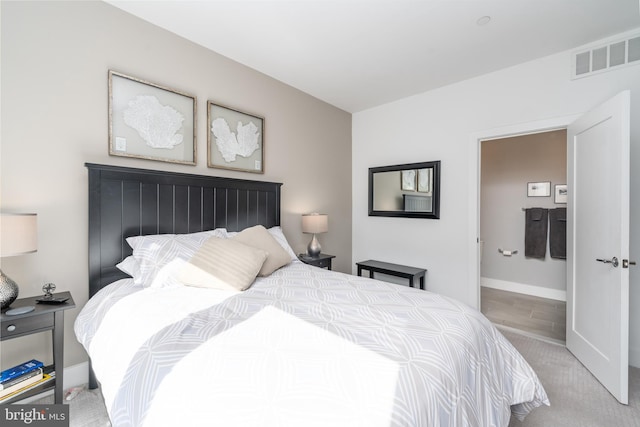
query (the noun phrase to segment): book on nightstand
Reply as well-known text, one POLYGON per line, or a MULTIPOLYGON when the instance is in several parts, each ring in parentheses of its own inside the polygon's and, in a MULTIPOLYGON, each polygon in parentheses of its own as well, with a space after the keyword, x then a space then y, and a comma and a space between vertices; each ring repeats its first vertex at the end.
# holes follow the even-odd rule
POLYGON ((33 359, 32 360, 2 371, 0 373, 0 390, 4 390, 4 384, 13 379, 21 376, 25 374, 38 368, 43 368, 43 363, 37 360, 33 359))
POLYGON ((36 368, 38 369, 29 372, 21 376, 14 379, 11 384, 7 384, 0 392, 0 400, 24 388, 27 388, 43 379, 43 372, 42 368, 36 368))
POLYGON ((1 384, 0 385, 0 398, 8 391, 11 389, 11 391, 16 389, 15 385, 20 385, 21 383, 30 379, 34 377, 39 377, 34 380, 35 381, 42 378, 43 370, 42 368, 38 368, 31 371, 29 371, 17 377, 15 377, 1 384))
MULTIPOLYGON (((36 387, 46 383, 54 379, 54 376, 47 374, 42 374, 42 377, 38 380, 28 385, 24 385, 20 388, 14 391, 0 397, 0 404, 5 400, 12 398, 28 391, 36 387)), ((26 382, 29 380, 25 381, 26 382)))

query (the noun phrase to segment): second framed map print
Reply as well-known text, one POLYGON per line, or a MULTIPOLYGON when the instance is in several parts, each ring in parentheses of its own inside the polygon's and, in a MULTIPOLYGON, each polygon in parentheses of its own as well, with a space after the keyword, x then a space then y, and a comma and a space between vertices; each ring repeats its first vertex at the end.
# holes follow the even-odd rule
POLYGON ((256 173, 264 173, 264 118, 236 110, 208 101, 207 140, 208 153, 207 162, 208 167, 226 169, 256 173))

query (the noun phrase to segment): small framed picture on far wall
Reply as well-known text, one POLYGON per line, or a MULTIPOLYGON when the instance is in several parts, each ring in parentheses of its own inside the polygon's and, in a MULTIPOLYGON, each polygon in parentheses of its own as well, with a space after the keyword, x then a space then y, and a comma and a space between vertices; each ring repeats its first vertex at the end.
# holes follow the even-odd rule
POLYGON ((566 204, 567 202, 567 187, 566 183, 561 185, 555 185, 554 188, 554 203, 559 204, 566 204))
POLYGON ((527 197, 548 197, 551 195, 550 192, 551 182, 529 182, 527 185, 527 197))

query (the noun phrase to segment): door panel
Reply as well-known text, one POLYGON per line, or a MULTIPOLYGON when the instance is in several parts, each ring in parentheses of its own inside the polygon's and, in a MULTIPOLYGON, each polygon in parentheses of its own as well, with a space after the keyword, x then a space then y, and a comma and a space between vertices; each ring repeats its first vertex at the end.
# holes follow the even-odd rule
POLYGON ((567 347, 621 403, 628 403, 628 318, 629 280, 628 269, 622 267, 622 259, 628 259, 629 251, 629 135, 630 93, 625 91, 578 119, 568 129, 568 187, 569 197, 567 221, 567 347), (619 266, 612 262, 613 256, 617 258, 619 266))

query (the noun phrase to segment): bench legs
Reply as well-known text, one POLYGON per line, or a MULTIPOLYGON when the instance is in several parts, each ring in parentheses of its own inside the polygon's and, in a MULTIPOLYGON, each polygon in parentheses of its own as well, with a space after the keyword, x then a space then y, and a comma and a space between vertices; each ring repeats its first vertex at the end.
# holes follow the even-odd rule
MULTIPOLYGON (((419 286, 421 290, 425 290, 425 278, 424 274, 420 275, 409 276, 409 277, 401 275, 395 275, 390 273, 387 271, 383 274, 388 274, 397 277, 403 277, 409 279, 409 286, 413 288, 415 284, 415 279, 419 277, 419 286)), ((375 269, 369 269, 358 266, 357 273, 358 276, 362 276, 362 270, 365 269, 369 271, 369 278, 374 278, 375 269)))

